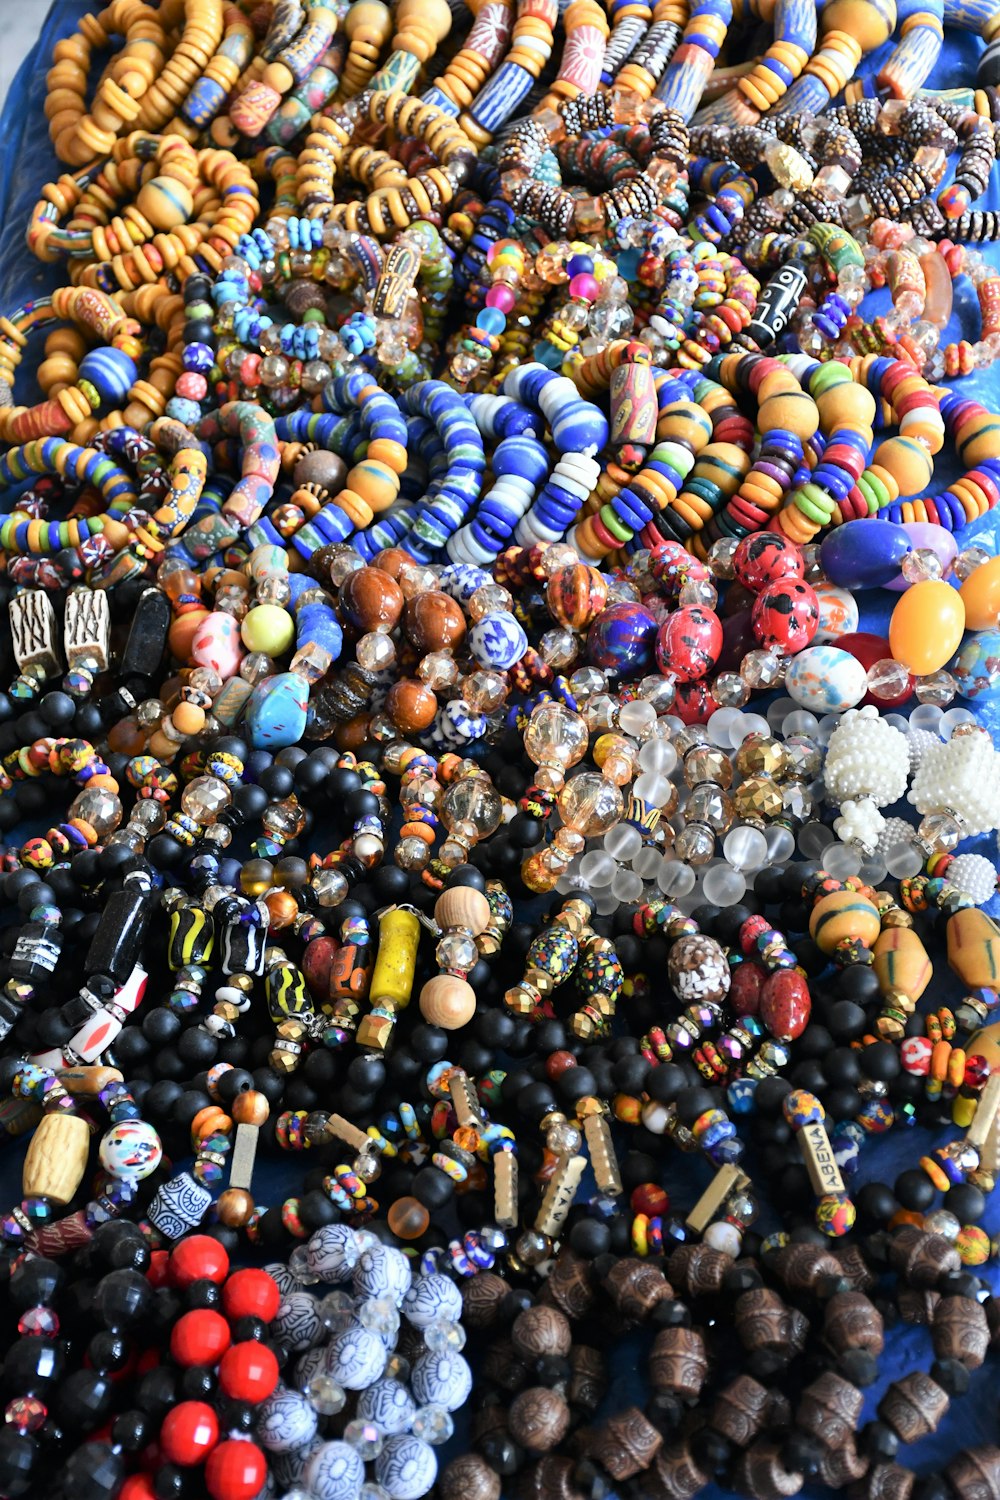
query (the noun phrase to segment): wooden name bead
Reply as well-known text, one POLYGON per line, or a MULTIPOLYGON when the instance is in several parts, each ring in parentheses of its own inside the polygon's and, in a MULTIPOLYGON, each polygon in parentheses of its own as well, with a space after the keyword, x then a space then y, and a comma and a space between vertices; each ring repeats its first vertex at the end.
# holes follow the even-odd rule
POLYGON ((560 1443, 568 1431, 571 1417, 569 1406, 562 1395, 548 1387, 536 1386, 520 1392, 511 1404, 508 1425, 511 1437, 522 1447, 533 1453, 547 1453, 560 1443))
POLYGON ((50 1113, 43 1116, 32 1138, 23 1165, 22 1178, 23 1196, 28 1197, 47 1197, 60 1206, 69 1203, 79 1187, 85 1171, 89 1153, 90 1129, 87 1121, 80 1116, 63 1113, 50 1113))
POLYGON ((868 1460, 858 1452, 854 1438, 852 1437, 840 1445, 828 1447, 823 1453, 820 1460, 819 1473, 820 1482, 839 1494, 851 1483, 863 1477, 868 1467, 868 1460))
POLYGON ((510 1289, 508 1283, 494 1272, 484 1271, 462 1283, 463 1314, 462 1319, 468 1327, 482 1329, 491 1327, 498 1319, 500 1306, 510 1289))
POLYGON ((764 1351, 790 1359, 803 1349, 809 1322, 803 1314, 788 1306, 776 1292, 767 1288, 755 1288, 742 1294, 735 1304, 734 1315, 737 1335, 744 1348, 750 1353, 764 1351))
POLYGON ((663 1444, 663 1437, 638 1407, 633 1406, 617 1414, 593 1435, 589 1449, 616 1481, 624 1481, 648 1469, 663 1444))
POLYGON ((912 1443, 936 1431, 950 1404, 948 1394, 925 1372, 917 1370, 890 1385, 877 1408, 879 1417, 893 1430, 903 1444, 912 1443))
POLYGON ((575 1199, 576 1191, 587 1165, 587 1158, 580 1154, 561 1158, 548 1185, 534 1223, 534 1230, 553 1239, 558 1238, 575 1199))
POLYGON ((1000 1500, 1000 1449, 989 1444, 962 1451, 945 1469, 945 1478, 959 1500, 1000 1500))
POLYGON ((737 1447, 744 1448, 750 1444, 767 1423, 771 1400, 769 1391, 749 1375, 740 1375, 716 1397, 710 1424, 713 1429, 737 1447))
POLYGON ((856 1430, 864 1402, 863 1394, 853 1384, 829 1370, 817 1378, 802 1392, 796 1415, 797 1425, 815 1438, 823 1448, 833 1448, 849 1442, 856 1430))
POLYGON ((824 1306, 824 1340, 836 1354, 840 1354, 855 1349, 864 1350, 877 1358, 884 1350, 884 1326, 881 1314, 868 1297, 854 1290, 835 1294, 824 1306))
POLYGON ((956 1249, 942 1236, 926 1232, 913 1225, 905 1225, 895 1231, 889 1243, 889 1258, 891 1266, 914 1287, 934 1287, 943 1274, 961 1270, 961 1260, 956 1249))
POLYGON ((623 1317, 635 1322, 644 1322, 650 1317, 658 1302, 674 1297, 673 1288, 657 1265, 635 1258, 625 1258, 618 1261, 603 1283, 623 1317))
POLYGON ((831 1277, 838 1281, 842 1274, 840 1264, 836 1257, 822 1246, 793 1242, 768 1259, 785 1288, 790 1292, 802 1292, 815 1293, 823 1278, 831 1277))
POLYGON ((719 1168, 714 1177, 686 1217, 685 1224, 697 1234, 702 1234, 711 1222, 718 1214, 729 1197, 749 1186, 750 1179, 736 1165, 726 1163, 719 1168))
POLYGON ((694 1329, 675 1326, 661 1330, 654 1340, 649 1361, 650 1382, 655 1390, 667 1390, 686 1401, 694 1402, 699 1395, 708 1373, 708 1361, 702 1336, 694 1329))
POLYGON ((907 1287, 899 1287, 897 1294, 897 1307, 902 1321, 910 1325, 928 1327, 932 1324, 937 1304, 942 1299, 937 1291, 926 1288, 922 1289, 907 1287))
POLYGON ((607 1364, 603 1354, 598 1350, 585 1345, 574 1344, 569 1356, 571 1376, 567 1392, 568 1401, 589 1415, 597 1410, 604 1398, 608 1384, 607 1364))
POLYGON ((501 1228, 514 1228, 518 1222, 518 1171, 517 1158, 512 1151, 499 1150, 493 1158, 494 1211, 496 1222, 501 1228))
POLYGON ((667 1273, 672 1284, 693 1296, 716 1296, 721 1293, 724 1277, 733 1265, 731 1257, 704 1244, 681 1246, 673 1252, 667 1266, 667 1273))
POLYGON ((896 1463, 875 1464, 868 1469, 867 1474, 851 1485, 848 1491, 848 1500, 909 1500, 916 1482, 916 1475, 896 1463))
POLYGON ((990 1342, 990 1332, 984 1308, 977 1301, 957 1296, 942 1296, 935 1307, 931 1333, 933 1349, 937 1360, 952 1359, 960 1361, 970 1371, 983 1365, 990 1342))
POLYGON ((440 1477, 438 1486, 442 1500, 501 1500, 501 1482, 499 1476, 479 1454, 468 1453, 459 1456, 450 1463, 440 1477))
POLYGON ((527 1361, 534 1361, 544 1356, 566 1357, 572 1345, 572 1328, 566 1316, 556 1307, 539 1305, 525 1310, 518 1315, 511 1330, 511 1341, 518 1354, 527 1361))
POLYGON ((690 1500, 711 1482, 711 1475, 702 1470, 695 1458, 688 1442, 684 1440, 661 1448, 654 1461, 652 1474, 659 1489, 650 1488, 651 1500, 690 1500))
POLYGON ((542 1290, 542 1301, 557 1307, 570 1319, 580 1319, 593 1307, 594 1295, 589 1262, 576 1255, 566 1246, 560 1253, 542 1290))
POLYGON ((786 1500, 800 1491, 804 1482, 802 1474, 785 1468, 780 1456, 780 1448, 777 1443, 760 1442, 754 1444, 740 1456, 736 1471, 736 1489, 755 1500, 786 1500))

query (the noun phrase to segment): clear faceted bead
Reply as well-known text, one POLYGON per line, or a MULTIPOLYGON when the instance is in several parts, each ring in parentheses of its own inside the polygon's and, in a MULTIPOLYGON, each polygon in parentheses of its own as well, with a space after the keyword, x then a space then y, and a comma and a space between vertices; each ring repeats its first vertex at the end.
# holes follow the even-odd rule
POLYGON ((361 1304, 357 1314, 358 1320, 363 1326, 381 1337, 389 1337, 397 1332, 400 1323, 399 1312, 391 1298, 369 1298, 361 1304))
POLYGON ((454 1431, 454 1425, 450 1413, 441 1405, 430 1404, 418 1410, 413 1420, 412 1429, 415 1436, 432 1446, 437 1446, 449 1441, 454 1431))
POLYGON ((302 1285, 308 1285, 317 1283, 319 1278, 311 1268, 308 1251, 306 1245, 299 1245, 292 1251, 288 1261, 289 1269, 298 1282, 302 1285))
POLYGON ((951 673, 943 668, 933 673, 917 678, 914 690, 916 697, 921 704, 930 704, 944 708, 952 703, 957 693, 957 683, 951 673))
POLYGON ((942 812, 929 814, 923 817, 918 827, 918 837, 927 847, 936 852, 945 853, 951 852, 962 839, 962 830, 957 820, 948 813, 942 812))
POLYGON ((991 560, 991 554, 982 547, 971 546, 959 552, 953 564, 953 572, 958 579, 963 582, 979 567, 991 560))
POLYGON ((317 1413, 323 1416, 332 1416, 343 1410, 347 1403, 346 1391, 328 1375, 322 1373, 313 1377, 306 1386, 305 1394, 309 1403, 317 1413))
POLYGON ((355 1300, 348 1292, 336 1290, 327 1294, 319 1304, 319 1315, 324 1326, 334 1333, 344 1332, 355 1324, 355 1300))
POLYGON ((930 548, 915 548, 904 557, 900 566, 903 577, 911 584, 940 579, 943 573, 942 564, 936 554, 930 548))
POLYGON ((366 1462, 374 1460, 381 1451, 384 1444, 384 1436, 376 1423, 355 1418, 346 1424, 343 1435, 344 1441, 354 1448, 359 1457, 366 1462))
POLYGON ((784 671, 784 664, 774 652, 762 649, 756 649, 747 653, 740 665, 740 675, 745 683, 752 689, 765 689, 776 686, 782 679, 784 671))
POLYGON ((891 658, 885 658, 874 663, 867 673, 868 692, 874 697, 880 700, 888 700, 899 699, 908 689, 910 682, 910 675, 905 666, 891 658))
POLYGON ((437 1353, 460 1352, 465 1345, 466 1339, 465 1329, 461 1323, 443 1319, 434 1319, 424 1330, 424 1340, 430 1350, 437 1353))

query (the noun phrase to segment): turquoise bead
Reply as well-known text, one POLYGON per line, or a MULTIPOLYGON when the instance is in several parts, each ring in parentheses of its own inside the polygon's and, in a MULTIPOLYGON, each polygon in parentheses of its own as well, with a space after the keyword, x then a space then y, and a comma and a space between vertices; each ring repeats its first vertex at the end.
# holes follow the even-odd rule
POLYGON ((308 699, 308 685, 305 679, 293 673, 282 673, 263 680, 254 686, 247 703, 244 720, 251 746, 256 749, 279 749, 297 744, 305 730, 308 699))

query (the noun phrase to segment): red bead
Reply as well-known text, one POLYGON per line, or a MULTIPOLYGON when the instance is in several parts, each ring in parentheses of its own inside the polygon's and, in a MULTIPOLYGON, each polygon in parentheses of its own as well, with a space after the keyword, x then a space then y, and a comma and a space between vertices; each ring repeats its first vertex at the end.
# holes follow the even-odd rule
POLYGON ((569 1051, 561 1050, 550 1054, 546 1061, 546 1074, 550 1080, 555 1080, 563 1073, 572 1068, 578 1066, 577 1060, 569 1051))
POLYGON ((254 1443, 236 1440, 228 1440, 219 1444, 210 1455, 205 1470, 206 1487, 213 1500, 253 1500, 264 1484, 268 1472, 264 1453, 254 1443))
POLYGON ((278 1383, 279 1368, 276 1356, 270 1347, 253 1341, 248 1341, 231 1346, 222 1357, 219 1369, 219 1384, 226 1396, 239 1401, 258 1403, 270 1396, 278 1383))
POLYGON ((733 556, 733 565, 736 579, 755 594, 761 592, 767 585, 785 578, 803 579, 805 568, 801 552, 792 542, 775 534, 759 533, 741 540, 733 556))
POLYGON ((667 1213, 669 1209, 669 1198, 666 1192, 658 1185, 654 1183, 646 1183, 638 1186, 632 1191, 630 1198, 630 1206, 633 1212, 654 1216, 661 1216, 667 1213))
POLYGON ((216 1414, 208 1404, 198 1401, 183 1401, 168 1412, 162 1424, 159 1445, 166 1460, 181 1466, 189 1466, 202 1463, 219 1441, 219 1426, 216 1414))
POLYGON ((282 1297, 275 1281, 268 1273, 261 1269, 246 1268, 236 1272, 227 1279, 223 1288, 223 1305, 226 1315, 232 1319, 248 1316, 258 1317, 265 1322, 270 1322, 276 1315, 282 1297))
POLYGON ((756 1016, 759 1009, 761 991, 765 978, 765 972, 754 963, 745 963, 737 966, 732 975, 730 991, 728 999, 734 1013, 738 1017, 756 1016))
POLYGON ((156 1494, 151 1477, 146 1473, 132 1475, 127 1478, 118 1493, 118 1500, 157 1500, 156 1494))
POLYGON ((215 1365, 232 1342, 229 1326, 222 1314, 210 1309, 197 1309, 184 1314, 178 1321, 171 1334, 170 1351, 174 1359, 182 1366, 215 1365))
POLYGON ((224 1280, 229 1270, 229 1257, 224 1247, 215 1239, 206 1235, 196 1235, 180 1243, 171 1253, 170 1262, 171 1277, 177 1287, 186 1287, 198 1280, 207 1279, 218 1283, 224 1280))
POLYGON ((719 706, 708 686, 704 681, 689 683, 678 683, 676 691, 674 711, 686 725, 705 724, 719 706))
POLYGON ((807 983, 803 976, 795 970, 785 969, 771 974, 766 978, 760 993, 760 1017, 776 1040, 787 1041, 798 1038, 807 1026, 811 1011, 811 998, 807 983))
POLYGON ((147 1273, 147 1279, 154 1288, 167 1285, 170 1279, 170 1273, 169 1268, 170 1256, 169 1252, 162 1250, 152 1251, 150 1267, 147 1273))

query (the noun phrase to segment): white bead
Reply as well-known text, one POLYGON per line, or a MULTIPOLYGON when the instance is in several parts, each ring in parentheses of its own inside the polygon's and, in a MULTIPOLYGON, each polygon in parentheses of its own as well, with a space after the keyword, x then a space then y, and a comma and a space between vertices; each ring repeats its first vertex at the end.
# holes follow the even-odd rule
POLYGON ((724 1221, 716 1221, 709 1225, 703 1236, 703 1243, 735 1260, 739 1254, 742 1242, 742 1238, 735 1226, 724 1221))

